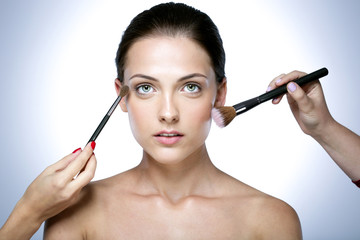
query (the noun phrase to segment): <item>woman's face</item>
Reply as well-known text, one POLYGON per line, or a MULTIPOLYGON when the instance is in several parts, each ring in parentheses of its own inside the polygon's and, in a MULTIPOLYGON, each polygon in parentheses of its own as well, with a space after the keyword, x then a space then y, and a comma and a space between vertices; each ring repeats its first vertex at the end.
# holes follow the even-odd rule
POLYGON ((226 93, 226 83, 220 85, 215 82, 215 75, 208 55, 196 42, 184 37, 160 37, 144 38, 134 43, 128 51, 124 74, 124 84, 129 85, 130 91, 125 102, 121 103, 122 110, 128 112, 131 127, 134 137, 150 157, 163 164, 175 164, 190 156, 198 153, 202 150, 211 126, 211 110, 214 105, 223 105, 226 93))

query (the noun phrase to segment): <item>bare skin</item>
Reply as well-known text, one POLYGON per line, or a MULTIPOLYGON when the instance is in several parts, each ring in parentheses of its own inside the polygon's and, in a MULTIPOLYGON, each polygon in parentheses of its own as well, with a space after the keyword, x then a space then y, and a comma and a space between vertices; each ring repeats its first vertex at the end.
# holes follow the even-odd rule
POLYGON ((227 175, 214 167, 208 157, 196 162, 196 167, 192 168, 190 172, 186 172, 186 177, 180 177, 184 172, 177 169, 164 169, 164 166, 151 166, 153 169, 149 173, 149 165, 144 161, 138 166, 126 172, 107 179, 89 184, 82 193, 80 201, 75 205, 47 222, 45 239, 301 239, 301 229, 296 212, 284 202, 267 195, 227 175), (168 175, 169 171, 178 173, 166 185, 166 190, 156 185, 157 180, 168 175), (161 177, 152 175, 153 171, 161 173, 161 177), (179 195, 180 189, 188 193, 179 195), (193 184, 186 184, 191 179, 193 184))
MULTIPOLYGON (((213 106, 224 106, 226 94, 226 78, 221 84, 217 84, 207 53, 194 42, 184 37, 159 37, 138 40, 129 51, 124 75, 125 82, 130 88, 130 92, 125 101, 120 102, 121 109, 128 113, 133 134, 138 142, 143 148, 143 158, 138 166, 126 172, 107 179, 91 183, 83 190, 77 203, 60 214, 48 220, 45 229, 45 239, 301 239, 301 228, 297 214, 289 205, 282 201, 256 190, 218 170, 212 163, 207 152, 205 141, 211 125, 211 110, 213 106), (176 131, 181 136, 160 136, 163 131, 170 132, 176 131)), ((120 91, 122 84, 116 79, 116 91, 120 91)))
MULTIPOLYGON (((287 74, 282 74, 272 80, 269 86, 269 90, 284 84, 287 84, 288 88, 287 100, 294 116, 300 127, 304 133, 314 138, 325 150, 333 160, 353 182, 360 180, 360 163, 359 159, 360 153, 360 136, 350 130, 336 121, 331 115, 328 109, 320 82, 316 81, 308 84, 302 88, 292 81, 305 75, 306 73, 298 71, 293 71, 287 74)), ((273 104, 278 104, 281 100, 281 97, 273 100, 273 104)))
POLYGON ((95 173, 96 165, 96 159, 93 151, 96 145, 90 143, 82 150, 79 148, 59 161, 48 167, 31 183, 22 197, 17 203, 14 209, 4 225, 0 228, 0 240, 20 240, 29 239, 38 229, 45 220, 57 214, 78 201, 81 189, 91 181, 95 173), (73 178, 77 175, 76 179, 73 178))
MULTIPOLYGON (((0 231, 0 239, 30 239, 44 220, 58 214, 46 222, 45 239, 301 239, 301 228, 296 212, 286 203, 256 190, 218 170, 211 162, 204 143, 210 125, 208 120, 211 106, 224 106, 226 91, 226 79, 215 87, 213 73, 205 63, 210 62, 195 44, 194 52, 183 49, 179 52, 166 50, 166 43, 161 55, 171 54, 169 60, 155 54, 155 58, 142 62, 145 48, 128 59, 127 84, 131 82, 143 82, 144 76, 133 77, 140 65, 141 73, 149 74, 145 78, 155 76, 155 94, 141 98, 135 94, 120 104, 124 112, 129 112, 135 138, 142 143, 144 154, 141 163, 133 169, 110 178, 91 183, 82 189, 94 176, 96 160, 89 145, 83 152, 78 150, 48 168, 34 180, 18 203, 0 231), (150 116, 166 126, 175 126, 183 131, 186 137, 191 137, 190 146, 173 151, 169 148, 158 149, 149 139, 146 130, 154 126, 147 126, 150 116), (165 69, 175 70, 175 79, 191 80, 192 84, 183 86, 176 82, 173 75, 144 68, 157 61, 158 70, 165 69), (186 52, 195 53, 171 66, 172 61, 186 52), (202 87, 203 93, 191 95, 198 83, 202 87), (82 168, 84 171, 74 180, 73 178, 82 168), (196 63, 191 61, 197 57, 204 58, 196 63), (200 67, 193 70, 190 66, 200 67), (164 85, 163 78, 169 83, 164 85), (173 89, 180 90, 181 95, 173 89), (159 116, 151 116, 153 112, 159 116)), ((287 96, 290 107, 301 129, 320 143, 330 156, 353 181, 360 180, 360 137, 334 120, 328 111, 320 83, 316 81, 301 88, 288 82, 306 74, 298 71, 276 77, 269 85, 269 90, 284 84, 288 84, 288 92, 287 96)), ((175 46, 190 46, 186 42, 176 42, 175 46)), ((118 94, 122 84, 116 79, 116 88, 118 94)), ((277 105, 282 99, 277 98, 272 102, 277 105)))

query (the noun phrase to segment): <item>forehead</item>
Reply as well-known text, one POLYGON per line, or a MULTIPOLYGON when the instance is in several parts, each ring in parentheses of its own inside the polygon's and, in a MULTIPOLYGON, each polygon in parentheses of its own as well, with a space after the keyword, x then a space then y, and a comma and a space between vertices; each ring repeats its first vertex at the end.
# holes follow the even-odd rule
POLYGON ((206 51, 196 42, 186 37, 177 37, 158 36, 154 37, 143 38, 135 42, 128 51, 125 67, 125 79, 127 79, 126 75, 139 73, 156 74, 163 72, 163 71, 181 74, 187 74, 195 72, 199 72, 207 75, 213 73, 213 71, 210 58, 206 51))

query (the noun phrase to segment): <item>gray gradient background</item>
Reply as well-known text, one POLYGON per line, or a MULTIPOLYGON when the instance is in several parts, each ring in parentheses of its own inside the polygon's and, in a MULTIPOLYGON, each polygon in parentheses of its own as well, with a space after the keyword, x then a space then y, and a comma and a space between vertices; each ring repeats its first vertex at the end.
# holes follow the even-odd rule
MULTIPOLYGON (((116 72, 114 64, 115 53, 123 30, 137 13, 153 5, 159 1, 65 1, 7 1, 1 0, 0 5, 0 99, 1 122, 0 155, 0 226, 4 223, 17 201, 34 178, 47 166, 61 158, 73 150, 84 145, 116 97, 113 84, 116 72)), ((227 56, 228 97, 227 104, 231 105, 264 92, 270 80, 280 74, 295 69, 310 72, 324 66, 330 70, 329 76, 321 80, 330 110, 336 120, 360 134, 359 82, 358 78, 360 45, 360 1, 277 1, 225 1, 219 2, 196 1, 190 4, 208 13, 218 26, 222 35, 227 56)), ((237 118, 226 129, 219 129, 214 125, 207 142, 212 159, 219 168, 246 183, 287 202, 298 212, 303 228, 304 239, 360 239, 360 192, 314 140, 303 134, 297 125, 285 101, 277 106, 267 103, 237 118)), ((117 109, 98 139, 96 151, 98 166, 95 179, 102 179, 135 166, 140 160, 141 150, 132 137, 126 114, 117 109)), ((42 227, 32 239, 42 239, 42 227)))

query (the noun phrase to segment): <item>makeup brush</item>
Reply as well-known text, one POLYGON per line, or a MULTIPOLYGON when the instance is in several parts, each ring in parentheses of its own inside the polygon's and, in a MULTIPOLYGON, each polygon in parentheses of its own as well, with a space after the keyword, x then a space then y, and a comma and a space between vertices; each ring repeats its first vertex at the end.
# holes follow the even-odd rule
MULTIPOLYGON (((283 94, 287 93, 286 84, 279 87, 266 93, 259 96, 240 103, 233 106, 232 107, 228 106, 216 108, 212 108, 212 117, 217 125, 222 128, 228 125, 236 116, 245 112, 264 102, 279 96, 283 94)), ((327 75, 329 71, 325 68, 321 68, 321 69, 306 75, 298 79, 293 81, 294 82, 301 86, 305 84, 318 79, 327 75)))
POLYGON ((125 85, 121 88, 121 90, 119 95, 107 113, 102 120, 93 134, 89 140, 88 143, 94 141, 95 141, 98 136, 109 119, 112 114, 123 97, 127 95, 129 91, 129 87, 125 85))

